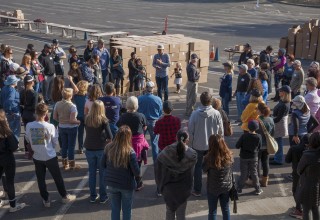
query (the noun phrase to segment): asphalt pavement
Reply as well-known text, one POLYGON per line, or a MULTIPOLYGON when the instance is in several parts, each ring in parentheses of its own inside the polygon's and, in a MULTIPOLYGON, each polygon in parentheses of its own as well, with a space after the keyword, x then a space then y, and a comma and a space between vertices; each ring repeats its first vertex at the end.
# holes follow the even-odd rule
MULTIPOLYGON (((91 0, 65 1, 61 0, 49 1, 34 0, 31 4, 23 0, 1 2, 0 10, 7 10, 21 9, 25 13, 25 17, 32 20, 37 18, 56 23, 106 31, 127 31, 135 35, 150 35, 154 32, 161 32, 164 27, 164 18, 168 15, 168 33, 172 34, 176 33, 207 40, 220 48, 220 57, 221 61, 227 60, 227 54, 221 51, 225 48, 249 42, 255 51, 260 51, 270 44, 277 48, 281 37, 286 35, 288 28, 295 24, 301 24, 311 18, 319 18, 319 9, 293 6, 262 1, 257 9, 256 1, 220 0, 200 0, 196 1, 186 0, 161 0, 157 1, 145 0, 91 0)), ((8 213, 6 208, 0 208, 0 218, 8 220, 25 219, 76 219, 110 219, 110 204, 89 204, 88 173, 86 160, 84 155, 76 155, 76 159, 83 168, 76 172, 62 172, 68 192, 77 194, 78 198, 75 202, 69 205, 61 204, 59 196, 51 177, 47 175, 48 188, 52 202, 52 207, 48 209, 43 207, 35 178, 33 162, 23 158, 23 153, 16 153, 17 162, 16 189, 21 202, 25 202, 27 206, 22 212, 8 213)), ((264 193, 259 196, 254 195, 254 189, 249 187, 243 190, 238 206, 238 214, 233 214, 232 219, 290 219, 287 214, 293 203, 291 192, 291 184, 286 177, 291 171, 290 165, 284 165, 280 167, 271 166, 270 175, 270 186, 263 189, 264 193)), ((28 43, 33 43, 38 51, 42 50, 43 45, 55 38, 59 39, 62 47, 66 49, 72 44, 78 47, 80 54, 85 45, 82 35, 78 35, 79 39, 67 39, 59 36, 60 31, 53 35, 18 30, 11 28, 0 27, 0 43, 4 43, 13 47, 15 60, 19 63, 28 43)), ((160 220, 165 219, 165 207, 163 199, 156 197, 152 160, 149 152, 148 164, 142 167, 143 177, 145 186, 142 191, 135 193, 133 205, 133 220, 160 220)), ((208 208, 206 197, 206 178, 204 174, 202 196, 201 198, 190 197, 187 209, 188 219, 200 220, 206 219, 208 208)), ((223 75, 221 62, 215 62, 210 64, 208 82, 199 85, 199 94, 204 91, 208 91, 218 98, 219 78, 223 75)), ((184 90, 179 94, 174 94, 174 89, 170 89, 169 99, 174 103, 174 114, 180 117, 185 125, 188 119, 184 117, 186 94, 184 90)), ((234 136, 225 138, 235 157, 235 175, 239 176, 239 151, 234 146, 243 131, 234 123, 234 136)), ((234 99, 231 103, 231 111, 230 116, 232 120, 236 120, 236 105, 234 99)), ((285 139, 285 153, 288 149, 288 140, 285 139)), ((235 89, 237 74, 232 81, 235 89)), ((271 109, 276 103, 269 102, 271 109)), ((303 65, 307 65, 309 61, 304 61, 303 65)))

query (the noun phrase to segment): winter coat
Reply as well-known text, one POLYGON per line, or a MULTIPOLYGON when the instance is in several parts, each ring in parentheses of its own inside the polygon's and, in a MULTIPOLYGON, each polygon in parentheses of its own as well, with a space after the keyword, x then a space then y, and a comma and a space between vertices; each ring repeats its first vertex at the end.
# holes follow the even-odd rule
POLYGON ((194 150, 189 147, 186 149, 184 158, 178 163, 176 150, 177 143, 174 144, 167 146, 158 156, 157 160, 155 164, 155 178, 158 188, 162 194, 167 205, 171 210, 176 211, 178 207, 182 204, 187 201, 188 197, 191 195, 191 191, 193 186, 193 182, 194 168, 197 161, 197 154, 194 150))

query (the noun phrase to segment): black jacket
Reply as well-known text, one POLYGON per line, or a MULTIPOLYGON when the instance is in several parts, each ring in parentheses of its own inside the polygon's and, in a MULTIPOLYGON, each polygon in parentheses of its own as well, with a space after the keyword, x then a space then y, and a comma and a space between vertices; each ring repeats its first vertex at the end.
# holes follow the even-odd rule
POLYGON ((276 106, 274 107, 273 112, 273 117, 274 123, 278 123, 283 117, 288 115, 289 113, 290 107, 290 103, 288 102, 286 103, 280 100, 276 106))
POLYGON ((44 49, 38 58, 39 61, 44 68, 44 75, 49 76, 51 76, 55 74, 55 70, 54 59, 52 54, 45 54, 44 49))
POLYGON ((211 168, 208 162, 205 157, 202 168, 203 172, 207 173, 207 192, 211 194, 217 195, 228 192, 231 189, 232 185, 232 167, 230 166, 223 167, 222 169, 217 169, 211 168))
POLYGON ((5 138, 0 138, 0 159, 7 157, 7 156, 12 154, 13 156, 13 152, 17 150, 18 146, 18 142, 14 135, 12 134, 5 138))
POLYGON ((320 148, 316 149, 312 149, 304 151, 304 152, 298 166, 297 170, 300 177, 298 188, 296 195, 295 195, 297 200, 306 207, 312 207, 320 205, 320 148))
POLYGON ((260 62, 259 64, 262 65, 260 64, 265 62, 269 64, 270 64, 271 59, 270 61, 270 55, 268 54, 267 53, 264 49, 262 52, 261 50, 260 56, 260 60, 259 58, 260 62))
POLYGON ((94 48, 90 49, 87 47, 84 52, 84 60, 87 62, 91 57, 92 59, 92 53, 94 48))
POLYGON ((252 58, 253 56, 252 51, 247 52, 249 53, 243 52, 241 53, 238 63, 238 65, 245 64, 246 64, 247 60, 252 58))

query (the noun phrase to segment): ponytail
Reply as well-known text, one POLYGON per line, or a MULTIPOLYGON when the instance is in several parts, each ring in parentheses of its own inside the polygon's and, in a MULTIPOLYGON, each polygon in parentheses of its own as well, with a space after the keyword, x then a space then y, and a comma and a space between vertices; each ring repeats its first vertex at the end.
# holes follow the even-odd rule
POLYGON ((177 140, 178 142, 176 148, 177 148, 177 152, 178 162, 179 162, 184 158, 185 154, 185 148, 186 144, 185 144, 189 137, 189 135, 186 130, 179 130, 177 134, 177 140))

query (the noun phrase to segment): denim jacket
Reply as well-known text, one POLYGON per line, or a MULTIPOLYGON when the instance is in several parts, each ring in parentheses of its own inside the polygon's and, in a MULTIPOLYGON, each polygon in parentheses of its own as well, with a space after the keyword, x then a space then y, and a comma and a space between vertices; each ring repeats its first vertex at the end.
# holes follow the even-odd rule
POLYGON ((16 89, 11 86, 4 86, 1 92, 0 106, 2 107, 7 114, 19 114, 20 112, 20 95, 18 91, 16 89))

